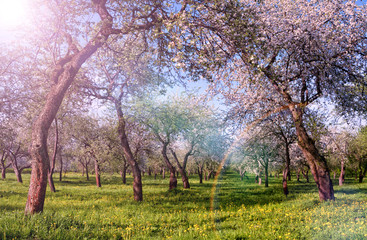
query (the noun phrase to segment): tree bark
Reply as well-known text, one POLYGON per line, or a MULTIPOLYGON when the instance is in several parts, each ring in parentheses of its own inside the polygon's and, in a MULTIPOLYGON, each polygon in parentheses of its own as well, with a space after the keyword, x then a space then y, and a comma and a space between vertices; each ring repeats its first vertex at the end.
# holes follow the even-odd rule
POLYGON ((269 178, 268 173, 268 163, 266 163, 264 168, 265 172, 265 187, 269 187, 268 178, 269 178))
POLYGON ((121 171, 120 172, 122 179, 123 184, 126 184, 126 178, 127 170, 126 161, 124 161, 123 167, 121 171))
POLYGON ((15 151, 14 152, 11 150, 8 151, 11 156, 11 164, 15 174, 19 183, 23 183, 21 173, 24 168, 26 168, 28 167, 26 166, 22 168, 19 168, 17 160, 17 157, 19 153, 20 149, 20 143, 19 145, 15 151))
POLYGON ((6 177, 6 169, 3 165, 2 170, 2 179, 5 179, 6 177))
POLYGON ((85 172, 87 181, 89 181, 89 174, 88 163, 86 163, 85 166, 85 172))
POLYGON ((63 163, 62 154, 59 153, 60 168, 59 171, 59 180, 61 183, 62 179, 62 175, 63 167, 63 163))
POLYGON ((283 182, 282 180, 283 186, 283 192, 286 197, 289 193, 287 184, 288 170, 287 166, 286 166, 283 171, 283 182))
POLYGON ((344 159, 342 159, 341 162, 341 170, 339 178, 339 186, 342 186, 344 182, 345 176, 345 170, 344 159))
POLYGON ((167 155, 167 148, 169 143, 164 141, 162 149, 162 154, 164 159, 167 166, 170 171, 170 177, 169 188, 170 190, 176 188, 177 188, 177 179, 175 175, 176 171, 174 167, 169 160, 168 156, 167 155))
POLYGON ((133 176, 133 184, 134 200, 137 201, 143 201, 142 179, 141 175, 141 171, 138 164, 135 159, 130 147, 126 133, 126 125, 124 117, 122 110, 121 101, 120 99, 116 100, 115 101, 115 107, 117 112, 118 122, 118 133, 120 140, 121 145, 123 149, 124 155, 131 168, 133 176))
POLYGON ((185 189, 191 188, 190 187, 189 180, 186 174, 186 171, 185 170, 181 165, 178 159, 176 153, 172 150, 174 149, 170 149, 173 156, 175 160, 178 167, 178 169, 181 175, 184 188, 185 189))
POLYGON ((97 159, 96 158, 94 162, 95 164, 95 173, 96 183, 97 187, 101 187, 100 172, 99 174, 100 170, 99 164, 97 159))
POLYGON ((319 197, 320 201, 335 200, 333 186, 332 182, 330 178, 330 172, 324 157, 320 155, 317 149, 313 140, 309 136, 303 124, 303 109, 299 106, 295 106, 293 105, 289 107, 295 124, 298 140, 298 144, 302 151, 309 165, 319 192, 319 197))
POLYGON ((203 174, 202 167, 201 169, 198 165, 198 171, 199 179, 199 183, 203 183, 203 174))
POLYGON ((10 168, 10 164, 9 163, 7 167, 5 164, 5 162, 8 156, 7 152, 4 150, 1 156, 0 162, 1 166, 2 174, 2 179, 5 179, 6 177, 6 170, 9 166, 10 168))
MULTIPOLYGON (((289 181, 291 181, 290 166, 290 157, 289 144, 287 140, 285 145, 286 155, 286 168, 285 166, 286 170, 286 179, 287 177, 289 181)), ((284 177, 283 175, 283 179, 284 181, 284 177)), ((283 173, 284 175, 284 172, 283 173)))
POLYGON ((17 179, 17 180, 19 183, 23 183, 22 179, 21 172, 17 167, 13 167, 15 175, 16 175, 17 179))
POLYGON ((308 174, 309 170, 308 169, 306 170, 302 170, 302 174, 304 178, 305 178, 307 183, 309 183, 309 178, 308 174))
POLYGON ((151 176, 152 175, 152 171, 150 167, 148 169, 148 176, 151 176))
POLYGON ((55 167, 57 153, 58 145, 58 129, 57 118, 55 118, 55 131, 54 148, 53 155, 51 160, 51 164, 48 173, 48 181, 51 192, 56 192, 56 191, 53 179, 53 175, 55 167))
POLYGON ((98 32, 86 45, 83 49, 78 50, 72 42, 70 48, 76 51, 71 55, 67 55, 58 61, 52 72, 51 79, 55 84, 51 88, 47 96, 45 104, 33 125, 32 132, 32 138, 30 152, 32 163, 32 169, 27 201, 25 209, 25 214, 32 214, 44 211, 43 210, 47 184, 47 174, 50 166, 47 145, 48 131, 52 122, 53 121, 60 106, 67 90, 74 80, 82 64, 94 53, 100 48, 107 39, 109 35, 114 34, 112 26, 112 18, 105 6, 106 0, 94 0, 95 8, 101 19, 101 26, 98 32))

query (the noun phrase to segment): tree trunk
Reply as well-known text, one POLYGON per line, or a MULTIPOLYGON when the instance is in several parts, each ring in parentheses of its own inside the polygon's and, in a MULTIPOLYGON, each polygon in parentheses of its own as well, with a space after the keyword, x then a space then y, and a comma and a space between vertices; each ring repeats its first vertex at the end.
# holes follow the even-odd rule
POLYGON ((99 170, 100 170, 99 166, 98 161, 99 160, 95 159, 95 173, 96 183, 97 187, 101 187, 101 183, 99 170))
POLYGON ((367 163, 362 166, 362 162, 360 160, 359 167, 359 183, 362 183, 363 182, 363 178, 364 178, 367 172, 367 163))
POLYGON ((19 183, 23 183, 22 179, 21 172, 17 167, 13 167, 15 175, 16 175, 17 179, 17 180, 19 183))
POLYGON ((120 172, 122 179, 123 184, 126 184, 126 177, 127 169, 125 163, 123 167, 123 168, 120 172))
MULTIPOLYGON (((53 69, 51 76, 51 81, 55 83, 48 94, 46 100, 45 104, 33 125, 32 132, 32 138, 30 150, 32 169, 28 194, 25 210, 25 214, 32 214, 44 211, 43 210, 47 184, 47 174, 50 166, 47 146, 48 131, 52 122, 53 121, 60 106, 67 90, 74 80, 81 66, 98 48, 102 46, 112 32, 112 18, 105 6, 105 1, 92 1, 96 6, 96 10, 100 17, 102 22, 101 27, 97 34, 86 45, 83 49, 74 51, 74 54, 66 56, 58 61, 53 69)), ((71 42, 69 48, 77 49, 71 42)))
POLYGON ((63 165, 63 161, 62 156, 63 155, 59 154, 60 165, 59 174, 59 179, 60 183, 62 181, 62 177, 63 165))
POLYGON ((269 187, 268 178, 269 178, 268 174, 269 176, 268 169, 268 165, 266 162, 265 166, 265 170, 264 168, 265 172, 265 187, 269 187))
POLYGON ((165 179, 165 168, 163 168, 162 173, 162 178, 165 179))
POLYGON ((344 159, 342 159, 341 162, 341 170, 339 178, 339 186, 342 186, 344 182, 345 176, 345 170, 344 159))
POLYGON ((142 179, 141 172, 141 171, 138 164, 135 159, 130 147, 126 133, 126 125, 124 117, 122 110, 121 101, 121 99, 117 99, 116 101, 115 99, 115 106, 117 114, 118 120, 118 133, 120 140, 121 145, 123 149, 124 155, 131 168, 133 176, 133 184, 134 200, 137 201, 143 201, 142 179))
POLYGON ((5 179, 6 177, 6 170, 10 165, 10 164, 7 166, 5 166, 5 162, 8 156, 7 152, 4 150, 3 152, 0 160, 2 173, 2 179, 5 179))
POLYGON ((169 160, 169 159, 167 155, 167 147, 169 143, 165 142, 163 144, 162 150, 162 154, 167 166, 170 171, 170 179, 169 188, 170 190, 177 187, 177 179, 175 175, 176 171, 174 167, 169 160))
POLYGON ((170 149, 173 156, 175 160, 178 167, 178 171, 179 171, 181 175, 184 188, 185 189, 191 188, 190 187, 189 180, 186 174, 186 171, 185 170, 181 165, 179 161, 175 152, 171 149, 170 149))
POLYGON ((85 168, 85 172, 87 181, 89 181, 89 172, 88 165, 86 162, 85 168))
POLYGON ((309 170, 308 169, 306 170, 302 170, 302 174, 304 178, 305 178, 307 183, 309 183, 309 178, 308 174, 309 170))
POLYGON ((55 188, 53 179, 52 174, 49 173, 48 176, 48 181, 50 188, 51 192, 56 192, 56 189, 55 188))
POLYGON ((361 170, 360 168, 359 176, 358 180, 359 178, 359 183, 362 183, 363 181, 364 176, 363 176, 362 172, 362 168, 361 170))
POLYGON ((214 172, 212 169, 210 172, 209 170, 208 179, 209 181, 213 175, 214 177, 214 172))
POLYGON ((285 195, 286 197, 289 193, 287 183, 288 171, 289 169, 287 167, 286 165, 283 171, 283 182, 282 180, 283 186, 283 192, 285 195))
POLYGON ((17 178, 17 180, 19 183, 23 183, 21 175, 21 172, 18 166, 17 157, 18 154, 20 149, 20 143, 18 147, 18 148, 14 152, 10 150, 9 151, 9 152, 11 156, 11 164, 15 174, 17 178))
POLYGON ((53 179, 53 175, 55 167, 57 153, 58 143, 58 129, 57 118, 55 118, 55 134, 54 145, 54 149, 51 161, 50 167, 48 173, 48 181, 50 188, 51 192, 56 192, 56 191, 53 179))
POLYGON ((177 188, 177 179, 175 175, 175 172, 170 171, 170 175, 169 190, 171 190, 177 188))
POLYGON ((199 182, 199 183, 203 183, 203 173, 202 168, 201 170, 199 166, 198 168, 199 182))
POLYGON ((298 140, 298 144, 302 151, 309 165, 319 192, 319 197, 320 201, 335 200, 333 186, 332 182, 330 178, 330 172, 324 157, 320 155, 317 149, 313 140, 309 136, 303 124, 303 109, 299 106, 291 105, 289 108, 292 114, 293 119, 295 124, 298 140))
MULTIPOLYGON (((287 175, 285 177, 288 178, 289 181, 291 181, 290 166, 290 156, 289 145, 288 141, 286 141, 286 145, 285 147, 286 153, 285 151, 286 155, 286 164, 285 169, 286 167, 286 173, 287 175)), ((284 176, 283 175, 283 179, 284 181, 284 176)), ((284 175, 284 170, 283 173, 284 175)))

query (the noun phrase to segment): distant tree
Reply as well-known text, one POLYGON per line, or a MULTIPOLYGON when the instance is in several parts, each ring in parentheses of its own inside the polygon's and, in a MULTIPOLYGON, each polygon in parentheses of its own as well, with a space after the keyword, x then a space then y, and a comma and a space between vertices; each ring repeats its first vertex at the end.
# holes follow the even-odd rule
POLYGON ((291 180, 291 175, 290 168, 291 162, 290 151, 290 147, 296 140, 296 134, 294 124, 291 118, 290 112, 285 111, 275 114, 270 118, 262 124, 263 130, 264 131, 273 136, 279 141, 279 147, 283 150, 283 154, 279 151, 280 156, 284 159, 285 165, 283 172, 283 191, 286 196, 289 192, 288 187, 287 180, 291 180))
POLYGON ((79 161, 85 169, 88 177, 88 169, 89 161, 93 159, 94 165, 94 170, 96 181, 97 187, 101 187, 101 177, 100 179, 101 172, 100 172, 102 164, 105 162, 105 151, 109 151, 107 149, 106 143, 103 138, 103 133, 102 135, 103 128, 99 126, 97 120, 89 116, 79 116, 73 118, 73 138, 78 147, 77 151, 79 155, 79 161))
POLYGON ((219 167, 223 167, 228 160, 226 157, 226 154, 231 144, 231 140, 229 136, 225 131, 225 125, 217 125, 217 128, 209 128, 207 133, 204 137, 202 141, 200 141, 194 156, 195 165, 196 165, 200 180, 200 183, 202 183, 203 177, 206 179, 211 176, 218 174, 216 170, 220 170, 219 167))
POLYGON ((352 133, 345 131, 338 131, 335 129, 330 129, 327 134, 322 140, 326 145, 326 151, 327 151, 326 155, 328 160, 331 165, 338 169, 340 168, 339 187, 343 185, 345 178, 346 166, 348 162, 349 149, 349 145, 352 140, 352 133))
MULTIPOLYGON (((12 165, 7 160, 9 156, 7 151, 6 150, 6 145, 4 141, 5 140, 6 142, 7 138, 6 136, 1 136, 0 141, 0 166, 2 174, 1 173, 2 179, 5 179, 6 177, 6 169, 10 167, 12 165)), ((1 131, 2 135, 4 132, 5 131, 1 131)))
POLYGON ((177 187, 176 168, 170 160, 168 155, 169 151, 169 146, 172 142, 178 138, 180 132, 184 130, 187 117, 187 112, 183 111, 184 106, 182 106, 180 101, 167 101, 159 103, 160 102, 154 103, 144 99, 141 106, 137 106, 140 110, 139 116, 139 120, 153 133, 157 140, 161 145, 161 153, 163 157, 165 163, 170 172, 170 178, 169 189, 173 189, 177 187))
POLYGON ((249 157, 250 158, 258 164, 260 168, 259 171, 264 170, 265 180, 265 187, 269 187, 269 169, 271 165, 271 163, 275 161, 280 161, 276 158, 278 157, 278 153, 277 148, 279 147, 275 145, 269 141, 267 141, 264 139, 254 139, 250 142, 246 144, 247 153, 249 157))
POLYGON ((26 168, 30 168, 31 166, 31 164, 27 162, 28 155, 27 151, 24 151, 24 147, 23 149, 21 143, 18 143, 18 145, 11 146, 8 150, 10 157, 12 167, 19 183, 23 183, 22 176, 22 171, 26 168))
MULTIPOLYGON (((158 88, 160 84, 163 84, 163 78, 160 77, 154 68, 152 57, 146 54, 145 42, 140 34, 131 34, 107 44, 97 52, 97 57, 93 64, 89 65, 88 73, 80 84, 83 89, 85 94, 91 97, 102 100, 103 103, 108 104, 114 108, 118 125, 117 130, 120 141, 122 152, 132 171, 134 180, 133 182, 134 198, 137 201, 143 201, 143 196, 141 172, 136 156, 140 148, 137 144, 134 153, 131 144, 133 137, 128 135, 128 100, 150 89, 158 88), (98 78, 93 77, 98 75, 98 78)), ((141 136, 136 134, 135 138, 141 136)))
POLYGON ((352 163, 356 163, 358 167, 359 174, 358 176, 358 180, 361 184, 363 182, 363 178, 366 176, 367 170, 367 127, 362 127, 359 131, 356 137, 350 142, 349 149, 349 159, 352 163))

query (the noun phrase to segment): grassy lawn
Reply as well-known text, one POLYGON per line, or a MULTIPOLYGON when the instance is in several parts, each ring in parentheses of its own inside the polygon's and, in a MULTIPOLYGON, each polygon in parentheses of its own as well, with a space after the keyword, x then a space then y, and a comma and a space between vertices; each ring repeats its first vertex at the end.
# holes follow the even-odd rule
POLYGON ((192 188, 184 191, 179 178, 179 188, 174 191, 168 191, 168 179, 164 179, 145 176, 143 180, 144 201, 140 203, 134 202, 130 177, 127 185, 122 185, 121 180, 118 176, 105 175, 102 179, 102 188, 98 189, 92 180, 87 182, 80 174, 68 173, 61 184, 55 178, 56 193, 47 192, 44 212, 31 217, 23 215, 29 183, 29 174, 24 174, 24 184, 17 183, 14 175, 8 172, 6 180, 0 180, 0 239, 367 239, 367 183, 359 184, 349 178, 343 187, 334 186, 336 201, 320 203, 315 184, 311 183, 291 181, 289 185, 290 194, 287 199, 282 193, 281 178, 270 178, 270 188, 254 184, 254 177, 240 181, 240 177, 235 172, 227 171, 220 176, 217 187, 212 190, 213 180, 199 184, 199 180, 195 175, 190 178, 192 188), (211 199, 213 199, 213 207, 211 210, 211 199))

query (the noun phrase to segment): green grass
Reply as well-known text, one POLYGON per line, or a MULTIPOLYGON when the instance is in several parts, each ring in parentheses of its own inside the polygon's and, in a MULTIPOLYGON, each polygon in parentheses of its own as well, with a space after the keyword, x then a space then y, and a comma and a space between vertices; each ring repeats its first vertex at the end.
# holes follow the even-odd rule
POLYGON ((47 192, 44 213, 32 216, 23 216, 29 182, 29 174, 24 174, 24 184, 17 183, 14 175, 7 173, 7 180, 0 180, 0 239, 367 239, 367 184, 358 184, 349 178, 343 187, 334 186, 336 201, 319 203, 318 194, 314 183, 310 183, 291 181, 289 185, 290 194, 287 198, 282 194, 281 179, 270 178, 270 188, 265 188, 254 183, 254 176, 241 182, 239 176, 229 170, 219 178, 217 187, 214 191, 212 211, 210 202, 213 180, 199 184, 198 178, 191 176, 190 181, 192 188, 188 190, 182 189, 182 183, 175 191, 168 191, 168 180, 146 176, 143 180, 144 201, 140 203, 134 202, 130 177, 127 185, 123 185, 118 176, 105 175, 102 179, 102 188, 98 189, 92 180, 88 182, 78 174, 68 174, 61 183, 55 179, 57 193, 47 192))

